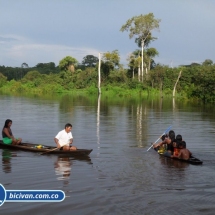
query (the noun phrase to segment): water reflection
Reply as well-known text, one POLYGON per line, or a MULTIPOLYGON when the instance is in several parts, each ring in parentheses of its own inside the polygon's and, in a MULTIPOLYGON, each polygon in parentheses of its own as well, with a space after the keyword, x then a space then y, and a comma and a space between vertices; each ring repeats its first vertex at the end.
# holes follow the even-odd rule
POLYGON ((54 164, 55 168, 55 172, 57 176, 57 179, 60 180, 64 180, 64 184, 68 184, 69 183, 69 179, 71 172, 72 162, 69 157, 66 157, 58 156, 56 162, 54 164))
POLYGON ((100 148, 99 143, 100 145, 100 133, 99 135, 100 129, 100 103, 101 95, 98 96, 97 112, 97 140, 98 148, 100 148))
POLYGON ((187 169, 190 164, 185 162, 180 161, 175 159, 172 159, 162 156, 161 155, 159 161, 160 159, 162 166, 162 170, 160 173, 162 178, 161 182, 165 181, 168 186, 164 185, 166 186, 162 189, 175 189, 173 190, 180 189, 185 189, 180 187, 186 181, 187 175, 187 169), (168 185, 173 185, 173 187, 171 186, 168 185), (180 180, 180 184, 179 182, 180 180))
POLYGON ((191 164, 184 162, 180 161, 176 159, 172 159, 165 157, 160 157, 160 160, 163 165, 167 165, 169 167, 175 166, 173 167, 178 168, 183 168, 181 169, 186 168, 191 164))
POLYGON ((8 173, 10 173, 12 168, 11 165, 11 157, 15 157, 17 156, 16 153, 11 151, 12 150, 6 149, 2 149, 2 164, 3 172, 8 173))
POLYGON ((173 99, 173 111, 176 109, 175 98, 174 96, 173 99))
POLYGON ((141 147, 145 146, 143 144, 144 142, 147 143, 147 136, 146 138, 148 131, 148 124, 147 119, 150 113, 149 112, 149 108, 148 110, 147 104, 143 103, 139 104, 141 105, 137 105, 134 109, 136 110, 136 113, 134 113, 136 116, 136 131, 137 147, 141 147))
MULTIPOLYGON (((143 140, 142 142, 143 132, 143 121, 142 123, 143 117, 143 105, 141 104, 142 105, 138 105, 136 111, 136 119, 137 135, 138 147, 142 147, 142 144, 143 140)), ((145 117, 145 114, 144 115, 145 117)))
POLYGON ((57 159, 54 164, 55 171, 56 177, 57 175, 57 180, 62 180, 64 185, 68 185, 70 180, 71 171, 73 163, 73 161, 87 161, 87 163, 92 164, 90 157, 86 156, 82 157, 71 157, 63 155, 59 155, 57 158, 57 159))
MULTIPOLYGON (((72 209, 73 214, 96 214, 188 214, 213 213, 214 207, 214 195, 215 163, 213 153, 215 149, 214 138, 215 116, 215 108, 191 104, 184 101, 174 100, 168 98, 140 100, 133 98, 122 99, 116 96, 107 99, 103 94, 100 99, 75 97, 63 97, 57 100, 35 99, 28 99, 20 97, 0 97, 1 109, 0 115, 2 119, 7 115, 13 115, 14 123, 14 132, 22 137, 25 132, 25 137, 34 142, 45 142, 53 144, 53 136, 69 119, 75 126, 74 135, 82 145, 87 144, 88 148, 96 149, 92 155, 93 166, 89 159, 63 158, 50 154, 51 160, 51 171, 49 165, 44 165, 47 160, 46 156, 39 159, 37 154, 34 155, 34 160, 32 160, 31 154, 21 153, 19 158, 14 162, 13 158, 6 158, 5 165, 6 171, 11 173, 7 174, 1 170, 1 183, 6 185, 8 189, 23 187, 25 189, 33 188, 39 190, 43 187, 61 188, 72 201, 67 198, 60 206, 50 207, 50 213, 59 213, 70 214, 72 209), (151 142, 157 139, 170 124, 177 133, 181 133, 188 144, 190 150, 206 162, 200 167, 161 157, 154 152, 145 152, 149 147, 151 142), (146 148, 137 149, 131 146, 141 146, 146 148), (95 151, 100 152, 99 156, 94 155, 95 151), (26 180, 26 172, 31 172, 26 180), (20 115, 21 117, 22 126, 20 126, 20 115), (43 164, 43 169, 38 168, 43 164), (185 189, 182 191, 178 192, 179 189, 185 189), (176 207, 180 206, 178 211, 176 207), (101 145, 101 149, 97 149, 101 145), (31 170, 35 167, 35 171, 31 170)), ((19 207, 19 214, 27 214, 39 206, 31 203, 25 212, 26 207, 19 207)), ((4 204, 8 215, 17 210, 17 204, 4 204)))

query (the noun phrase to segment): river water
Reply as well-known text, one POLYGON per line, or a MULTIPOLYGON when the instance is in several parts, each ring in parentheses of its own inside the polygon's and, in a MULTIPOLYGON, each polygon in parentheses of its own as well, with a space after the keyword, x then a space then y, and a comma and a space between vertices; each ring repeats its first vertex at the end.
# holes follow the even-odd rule
POLYGON ((63 129, 66 123, 70 122, 73 126, 74 145, 80 148, 94 149, 89 157, 80 159, 74 158, 65 158, 55 155, 43 155, 29 152, 0 149, 0 183, 8 190, 63 190, 66 195, 65 201, 52 203, 48 202, 5 202, 0 208, 0 214, 41 214, 52 214, 95 215, 105 214, 109 215, 128 214, 214 214, 215 208, 215 160, 214 156, 215 148, 214 138, 215 134, 215 112, 213 106, 194 104, 184 101, 174 101, 170 99, 143 99, 126 98, 88 97, 67 95, 56 97, 18 96, 4 95, 0 94, 0 123, 3 127, 4 121, 8 118, 13 120, 12 130, 16 137, 22 137, 24 142, 28 142, 55 146, 53 139, 57 132, 63 129), (171 125, 176 134, 182 135, 193 155, 203 161, 203 165, 197 166, 161 157, 152 149, 147 152, 150 145, 171 125))

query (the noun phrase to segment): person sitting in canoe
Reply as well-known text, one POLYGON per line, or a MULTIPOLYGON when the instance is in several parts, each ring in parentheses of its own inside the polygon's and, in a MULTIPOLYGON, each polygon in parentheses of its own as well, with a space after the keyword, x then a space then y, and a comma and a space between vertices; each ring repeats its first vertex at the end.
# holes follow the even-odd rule
MULTIPOLYGON (((173 142, 173 146, 179 148, 179 146, 178 146, 181 141, 183 141, 182 135, 178 134, 176 137, 175 141, 173 142)), ((186 148, 186 143, 184 140, 184 142, 185 146, 184 144, 185 148, 186 148)))
POLYGON ((191 157, 192 153, 187 149, 186 148, 186 143, 185 141, 180 141, 179 144, 178 142, 179 152, 177 156, 175 155, 170 156, 173 158, 184 159, 182 160, 187 160, 191 157))
POLYGON ((57 145, 57 146, 60 150, 64 150, 68 151, 77 150, 77 147, 76 146, 72 146, 73 140, 73 136, 71 132, 72 128, 72 125, 69 123, 68 122, 65 126, 65 129, 61 130, 63 131, 57 132, 59 133, 55 136, 54 140, 57 145))
POLYGON ((173 153, 174 149, 173 147, 173 143, 175 139, 175 133, 172 129, 171 131, 170 129, 169 134, 168 136, 163 136, 162 138, 162 142, 158 143, 159 144, 154 145, 154 148, 158 149, 160 147, 166 144, 166 150, 163 154, 166 156, 170 157, 173 153))
POLYGON ((182 135, 178 134, 176 137, 176 138, 173 142, 173 154, 174 156, 178 156, 180 149, 179 148, 179 144, 182 140, 182 135))
POLYGON ((8 119, 5 122, 4 126, 2 130, 2 138, 3 138, 2 140, 4 144, 8 144, 17 145, 21 143, 22 139, 20 138, 16 138, 13 136, 11 128, 12 124, 12 120, 8 119))

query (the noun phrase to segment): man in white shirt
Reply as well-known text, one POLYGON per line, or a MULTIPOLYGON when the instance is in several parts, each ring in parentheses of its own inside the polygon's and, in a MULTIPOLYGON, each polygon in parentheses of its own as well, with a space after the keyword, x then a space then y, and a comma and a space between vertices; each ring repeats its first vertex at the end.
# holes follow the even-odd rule
POLYGON ((68 122, 65 126, 65 129, 59 132, 58 133, 54 139, 55 143, 56 143, 58 148, 61 150, 68 150, 66 151, 73 150, 77 150, 77 147, 73 146, 72 147, 73 137, 71 132, 72 128, 72 125, 69 123, 68 122))

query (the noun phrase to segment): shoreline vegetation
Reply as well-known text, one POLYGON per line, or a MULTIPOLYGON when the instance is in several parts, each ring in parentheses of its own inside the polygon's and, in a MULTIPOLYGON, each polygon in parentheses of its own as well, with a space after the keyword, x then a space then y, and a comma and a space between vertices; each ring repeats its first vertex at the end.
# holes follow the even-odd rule
MULTIPOLYGON (((128 98, 129 97, 146 97, 150 96, 155 97, 167 97, 199 102, 204 103, 215 103, 215 89, 214 85, 215 81, 215 64, 203 65, 192 65, 176 68, 170 68, 167 66, 158 65, 145 74, 143 80, 139 81, 137 75, 131 76, 132 69, 114 68, 107 74, 102 70, 101 73, 101 96, 111 96, 128 98)), ((98 66, 92 67, 79 68, 73 71, 61 71, 57 68, 48 71, 34 68, 28 68, 22 69, 22 76, 19 76, 20 68, 2 67, 0 65, 0 92, 12 94, 23 93, 39 95, 50 94, 59 94, 91 95, 98 96, 98 66)))
MULTIPOLYGON (((72 95, 80 95, 87 96, 91 95, 94 96, 98 96, 99 92, 98 87, 94 85, 79 89, 76 88, 66 89, 62 86, 54 83, 50 84, 43 83, 43 84, 36 86, 31 82, 22 83, 22 81, 17 81, 13 79, 13 80, 5 82, 5 84, 0 87, 0 92, 6 94, 26 94, 39 95, 37 96, 49 94, 56 95, 63 95, 67 94, 72 95)), ((132 89, 131 89, 123 84, 114 83, 113 85, 109 84, 101 87, 101 96, 108 96, 125 97, 123 98, 132 97, 150 97, 148 96, 157 97, 172 97, 172 91, 169 89, 162 91, 154 88, 148 87, 145 89, 141 85, 132 89)), ((178 93, 175 97, 185 99, 184 94, 178 93)), ((34 81, 37 82, 37 80, 34 81)))

